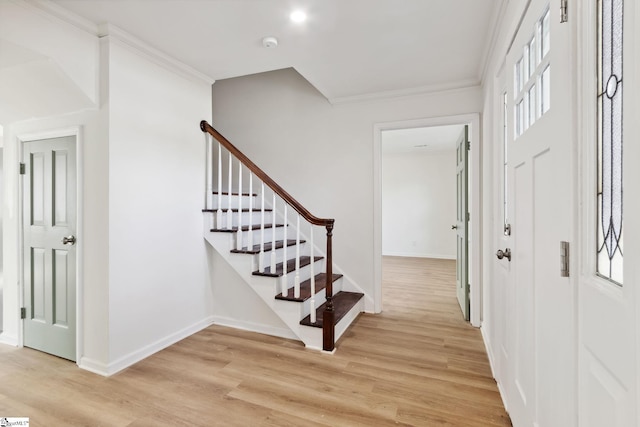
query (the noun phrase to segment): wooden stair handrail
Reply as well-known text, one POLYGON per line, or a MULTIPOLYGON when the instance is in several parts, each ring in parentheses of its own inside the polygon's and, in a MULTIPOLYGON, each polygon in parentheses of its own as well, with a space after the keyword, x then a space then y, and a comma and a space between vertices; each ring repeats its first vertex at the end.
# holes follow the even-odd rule
MULTIPOLYGON (((200 122, 200 127, 203 132, 207 133, 213 137, 265 184, 277 194, 309 223, 326 228, 326 252, 327 256, 326 265, 326 283, 325 287, 326 307, 323 313, 323 350, 328 351, 333 351, 335 347, 335 324, 334 326, 335 313, 333 301, 332 258, 332 238, 335 219, 321 218, 312 215, 309 211, 255 164, 220 133, 209 124, 205 119, 200 122)), ((242 193, 241 187, 238 193, 242 193)), ((316 309, 311 306, 311 310, 316 309)))
POLYGON ((312 224, 326 227, 334 224, 335 219, 320 218, 313 215, 299 202, 294 198, 237 148, 205 120, 200 121, 200 127, 202 131, 208 133, 212 136, 219 142, 263 182, 284 200, 307 221, 312 224))

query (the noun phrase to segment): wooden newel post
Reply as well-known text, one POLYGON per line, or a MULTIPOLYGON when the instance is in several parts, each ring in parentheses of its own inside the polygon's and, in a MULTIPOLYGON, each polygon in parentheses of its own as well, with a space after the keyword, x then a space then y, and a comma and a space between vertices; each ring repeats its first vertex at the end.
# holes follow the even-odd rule
POLYGON ((326 225, 327 235, 327 252, 326 279, 326 285, 325 289, 326 295, 326 308, 323 314, 323 351, 333 351, 335 347, 335 340, 334 319, 335 317, 333 304, 332 275, 332 242, 333 220, 331 223, 326 225))

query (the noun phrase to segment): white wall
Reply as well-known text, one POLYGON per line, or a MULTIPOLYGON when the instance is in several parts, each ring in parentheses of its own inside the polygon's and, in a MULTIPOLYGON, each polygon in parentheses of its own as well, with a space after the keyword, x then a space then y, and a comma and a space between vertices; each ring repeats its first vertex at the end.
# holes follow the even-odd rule
POLYGON ((456 223, 456 159, 454 150, 426 153, 391 153, 383 154, 382 165, 382 251, 384 255, 456 259, 456 237, 455 230, 451 230, 451 225, 456 223))
POLYGON ((151 61, 126 45, 111 37, 108 42, 109 58, 109 341, 110 372, 123 367, 209 324, 212 310, 212 295, 208 281, 205 242, 202 235, 202 214, 204 191, 204 138, 199 126, 200 119, 211 117, 211 83, 183 77, 151 61))
MULTIPOLYGON (((199 128, 199 120, 211 117, 211 81, 150 48, 139 51, 142 45, 125 36, 122 43, 109 36, 99 41, 96 27, 94 33, 80 30, 22 2, 0 2, 0 39, 6 35, 12 45, 28 47, 29 51, 14 50, 14 58, 26 56, 42 58, 55 66, 41 69, 48 79, 50 72, 59 77, 62 69, 65 84, 54 89, 100 101, 88 109, 85 102, 57 105, 45 110, 39 109, 41 99, 26 89, 29 84, 20 84, 17 93, 25 107, 18 122, 13 115, 0 116, 0 124, 4 125, 4 153, 5 193, 3 199, 5 271, 3 331, 0 342, 20 344, 20 324, 18 312, 21 297, 19 260, 19 181, 20 137, 78 129, 82 220, 78 225, 78 253, 82 261, 79 282, 82 297, 79 308, 83 321, 79 326, 79 366, 103 374, 113 373, 209 324, 211 320, 212 303, 205 244, 202 233, 204 158, 204 138, 199 128)), ((11 111, 11 101, 2 97, 0 111, 11 111)))
POLYGON ((315 215, 335 218, 334 243, 334 258, 337 265, 347 274, 372 298, 374 285, 373 214, 374 125, 385 122, 462 114, 481 111, 481 96, 479 88, 356 103, 332 105, 292 68, 216 82, 213 89, 213 125, 315 215))
POLYGON ((213 311, 213 319, 216 324, 292 339, 298 340, 297 336, 290 329, 255 291, 251 288, 231 265, 211 246, 207 246, 211 268, 211 275, 213 311), (239 286, 233 286, 236 282, 239 286))
POLYGON ((0 69, 0 121, 7 123, 32 118, 58 115, 87 108, 95 108, 98 102, 99 80, 98 39, 95 35, 71 25, 66 24, 42 11, 39 5, 20 0, 0 2, 0 50, 2 54, 2 65, 0 69))

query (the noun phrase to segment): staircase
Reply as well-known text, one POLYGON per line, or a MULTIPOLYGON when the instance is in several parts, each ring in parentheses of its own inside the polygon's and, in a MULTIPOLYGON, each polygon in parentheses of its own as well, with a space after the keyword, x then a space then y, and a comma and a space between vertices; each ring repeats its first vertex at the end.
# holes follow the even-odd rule
MULTIPOLYGON (((334 220, 319 218, 313 215, 204 120, 199 125, 206 136, 207 150, 207 194, 203 211, 205 218, 204 238, 240 276, 245 285, 250 287, 283 322, 307 347, 332 352, 338 339, 364 309, 364 295, 357 286, 340 274, 335 274, 332 256, 332 237, 334 220), (326 248, 323 252, 313 242, 323 241, 326 248)), ((241 301, 229 301, 228 304, 239 304, 241 301)))

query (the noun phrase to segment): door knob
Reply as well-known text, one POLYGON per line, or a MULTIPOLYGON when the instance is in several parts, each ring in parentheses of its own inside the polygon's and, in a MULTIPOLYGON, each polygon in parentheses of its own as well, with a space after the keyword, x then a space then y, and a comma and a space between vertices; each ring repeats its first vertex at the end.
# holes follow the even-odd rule
POLYGON ((452 225, 451 228, 452 230, 456 230, 458 228, 457 225, 452 225))
POLYGON ((65 245, 75 245, 76 241, 76 237, 74 235, 70 235, 70 236, 62 238, 62 243, 65 245))
POLYGON ((500 249, 496 252, 496 255, 498 259, 500 259, 507 258, 510 262, 511 260, 511 252, 510 248, 506 248, 504 251, 500 249))

